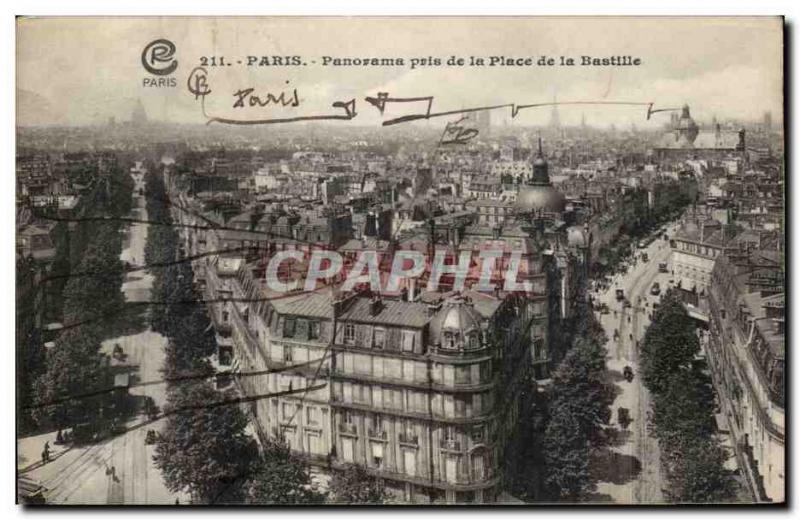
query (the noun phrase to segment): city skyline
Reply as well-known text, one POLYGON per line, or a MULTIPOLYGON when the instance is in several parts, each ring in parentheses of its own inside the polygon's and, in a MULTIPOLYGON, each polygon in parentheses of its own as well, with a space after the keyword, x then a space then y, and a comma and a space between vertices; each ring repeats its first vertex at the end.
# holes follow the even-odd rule
MULTIPOLYGON (((94 124, 129 112, 132 101, 140 98, 151 119, 181 123, 204 122, 198 103, 185 87, 188 75, 201 56, 227 56, 247 63, 247 56, 300 56, 308 65, 288 67, 227 66, 223 73, 209 66, 209 79, 219 88, 208 99, 209 111, 230 116, 234 91, 245 87, 276 92, 287 85, 298 88, 302 106, 292 111, 266 110, 269 114, 329 111, 332 101, 356 99, 357 119, 348 123, 380 125, 380 114, 363 99, 384 91, 400 97, 433 95, 440 110, 511 103, 548 103, 556 91, 559 101, 609 101, 654 102, 656 108, 690 105, 697 120, 730 119, 759 121, 765 111, 772 112, 776 126, 782 123, 782 50, 778 18, 681 19, 680 25, 653 18, 609 18, 601 20, 553 18, 483 18, 479 29, 470 18, 441 19, 321 18, 300 21, 289 18, 253 19, 160 18, 156 19, 72 18, 68 39, 63 19, 21 19, 17 37, 20 52, 17 72, 18 124, 94 124), (510 40, 518 58, 601 56, 622 54, 640 56, 644 63, 637 67, 534 66, 494 67, 446 66, 449 56, 503 56, 510 40), (174 87, 142 87, 141 51, 150 40, 166 37, 174 39, 178 64, 174 87), (324 55, 348 57, 402 57, 406 65, 390 67, 338 67, 312 63, 324 55), (359 38, 342 38, 337 35, 361 33, 395 31, 397 36, 365 51, 359 38), (420 66, 410 71, 409 58, 439 57, 445 65, 435 67, 420 66), (690 41, 694 52, 676 52, 673 41, 690 41), (110 36, 98 46, 97 33, 110 36), (308 31, 305 37, 297 37, 298 31, 308 31), (443 38, 423 36, 434 33, 443 38)), ((582 117, 619 126, 634 123, 643 128, 655 128, 667 119, 660 114, 646 120, 646 110, 639 107, 560 106, 559 111, 563 125, 578 126, 582 117)), ((551 117, 549 108, 520 111, 514 125, 545 125, 551 117)), ((492 116, 499 124, 510 118, 510 111, 498 110, 492 116)))

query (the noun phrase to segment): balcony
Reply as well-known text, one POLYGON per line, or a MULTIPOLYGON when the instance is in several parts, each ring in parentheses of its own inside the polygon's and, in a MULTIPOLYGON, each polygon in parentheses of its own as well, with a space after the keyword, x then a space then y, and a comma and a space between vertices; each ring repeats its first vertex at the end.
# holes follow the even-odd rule
POLYGON ((387 441, 387 433, 385 430, 376 428, 369 428, 367 432, 369 439, 387 441))
POLYGON ((462 451, 462 443, 460 440, 452 439, 443 439, 440 444, 440 448, 445 451, 460 452, 462 451))
POLYGON ((355 424, 343 423, 339 423, 339 432, 343 434, 353 436, 357 436, 357 428, 355 424))
POLYGON ((400 433, 399 436, 399 443, 402 445, 417 447, 419 446, 419 439, 418 435, 414 434, 410 434, 400 433))

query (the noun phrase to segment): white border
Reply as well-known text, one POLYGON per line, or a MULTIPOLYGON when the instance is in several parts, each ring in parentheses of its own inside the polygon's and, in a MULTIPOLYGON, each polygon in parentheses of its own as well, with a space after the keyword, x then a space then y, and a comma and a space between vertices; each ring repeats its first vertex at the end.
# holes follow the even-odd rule
MULTIPOLYGON (((3 167, 0 176, 0 227, 3 235, 0 250, 0 273, 7 296, 1 300, 0 326, 8 353, 2 361, 2 434, 0 442, 0 499, 4 518, 33 514, 14 504, 15 474, 14 447, 14 361, 13 338, 15 306, 13 298, 14 276, 14 166, 15 148, 14 73, 15 15, 247 15, 606 15, 785 15, 792 28, 792 38, 796 40, 800 1, 765 0, 734 4, 718 0, 626 1, 606 0, 602 2, 562 0, 532 4, 510 0, 496 0, 458 4, 423 0, 405 0, 391 4, 375 0, 367 2, 351 0, 315 1, 295 0, 286 3, 246 2, 241 0, 178 2, 168 4, 162 0, 116 1, 85 0, 28 2, 5 2, 2 9, 0 49, 3 76, 0 116, 3 167)), ((276 511, 261 509, 250 512, 239 509, 234 511, 189 509, 178 514, 202 515, 221 518, 230 514, 267 515, 271 517, 313 518, 322 515, 412 515, 419 517, 498 514, 486 508, 472 511, 435 509, 407 511, 399 510, 314 510, 276 511)), ((712 509, 659 511, 635 509, 589 510, 541 510, 527 508, 520 511, 501 510, 502 515, 572 518, 587 515, 621 515, 678 514, 687 519, 722 514, 764 514, 759 511, 723 512, 712 509)), ((108 509, 88 510, 59 510, 35 514, 42 518, 63 515, 107 515, 115 513, 108 509)), ((794 473, 797 436, 790 430, 791 456, 789 474, 792 487, 787 496, 796 497, 798 476, 794 473)), ((118 512, 127 515, 145 515, 156 520, 174 515, 178 511, 125 509, 118 512)), ((792 234, 787 243, 796 245, 800 240, 800 226, 788 204, 792 234)), ((785 119, 793 140, 785 147, 790 151, 797 150, 793 110, 785 119)), ((798 305, 792 305, 792 337, 796 339, 800 325, 798 305)), ((800 205, 800 179, 791 182, 792 206, 800 205)), ((792 52, 787 66, 796 71, 798 63, 797 52, 792 52)), ((793 383, 790 404, 796 403, 799 384, 793 383)), ((798 276, 793 272, 790 294, 795 294, 798 276)), ((789 93, 794 105, 797 100, 795 83, 789 93)), ((788 344, 792 362, 797 354, 788 344)), ((793 167, 797 165, 797 157, 793 155, 793 167)), ((797 374, 793 365, 789 374, 797 374)))

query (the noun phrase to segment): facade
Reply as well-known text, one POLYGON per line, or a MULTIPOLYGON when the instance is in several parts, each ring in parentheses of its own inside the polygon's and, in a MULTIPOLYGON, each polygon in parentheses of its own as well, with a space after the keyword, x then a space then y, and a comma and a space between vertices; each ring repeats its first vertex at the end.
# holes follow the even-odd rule
POLYGON ((326 288, 310 294, 268 299, 255 269, 243 264, 228 281, 233 300, 258 298, 270 301, 249 307, 227 302, 224 311, 230 324, 236 380, 245 396, 287 393, 251 403, 250 409, 259 434, 265 438, 283 438, 293 450, 305 456, 323 475, 349 464, 359 464, 383 480, 398 500, 417 502, 488 502, 494 500, 502 481, 500 465, 509 436, 513 435, 526 389, 530 387, 531 325, 544 308, 512 295, 501 297, 471 292, 460 294, 429 294, 427 302, 372 297, 356 294, 341 296, 326 288))
POLYGON ((682 289, 703 296, 707 293, 711 285, 712 271, 718 256, 724 252, 724 245, 734 231, 712 219, 691 219, 686 220, 672 238, 671 264, 676 285, 682 289))
POLYGON ((777 252, 748 247, 747 243, 740 243, 740 248, 718 258, 712 273, 712 286, 709 297, 710 325, 707 353, 722 412, 726 416, 740 468, 753 496, 758 500, 782 502, 785 498, 785 304, 783 270, 777 252))

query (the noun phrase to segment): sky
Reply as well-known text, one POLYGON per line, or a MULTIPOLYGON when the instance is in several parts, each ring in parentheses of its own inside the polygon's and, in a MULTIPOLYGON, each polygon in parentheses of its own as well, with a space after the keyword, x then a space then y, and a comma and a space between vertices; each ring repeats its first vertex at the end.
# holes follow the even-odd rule
MULTIPOLYGON (((330 107, 333 102, 356 99, 356 119, 335 124, 379 125, 389 117, 425 111, 421 103, 391 104, 383 116, 363 99, 384 91, 395 97, 435 96, 432 112, 508 103, 527 104, 553 101, 608 101, 655 102, 655 109, 690 105, 693 117, 702 123, 717 119, 759 120, 770 110, 774 123, 782 122, 783 56, 782 19, 773 17, 685 18, 538 17, 326 18, 279 17, 265 18, 18 18, 17 23, 17 124, 95 124, 113 117, 118 121, 128 120, 136 100, 141 100, 150 119, 182 123, 205 123, 200 104, 186 87, 190 73, 203 56, 225 57, 231 66, 206 67, 211 92, 206 98, 206 115, 240 119, 278 118, 343 112, 330 107), (540 66, 492 67, 446 66, 448 57, 503 56, 517 58, 572 57, 579 61, 583 55, 601 58, 619 55, 641 58, 642 65, 631 67, 540 66), (162 37, 175 43, 178 65, 173 75, 175 87, 145 87, 142 80, 155 77, 142 68, 141 57, 146 44, 162 37), (298 93, 298 107, 233 108, 236 91, 248 88, 260 96, 298 93), (404 58, 404 67, 322 67, 322 56, 404 58), (299 56, 306 66, 278 67, 245 67, 247 56, 299 56), (410 70, 410 58, 441 58, 442 66, 425 66, 410 70)), ((660 126, 670 116, 660 113, 647 122, 643 106, 561 106, 558 113, 563 124, 579 125, 582 115, 591 126, 631 125, 643 128, 660 126)), ((551 108, 522 110, 512 124, 527 125, 547 124, 551 116, 551 108)), ((493 111, 492 122, 510 121, 510 108, 493 111)))

